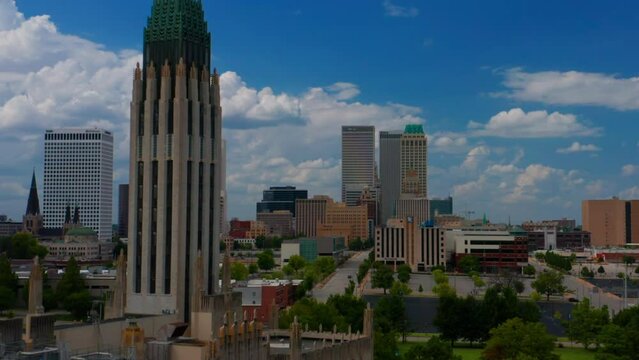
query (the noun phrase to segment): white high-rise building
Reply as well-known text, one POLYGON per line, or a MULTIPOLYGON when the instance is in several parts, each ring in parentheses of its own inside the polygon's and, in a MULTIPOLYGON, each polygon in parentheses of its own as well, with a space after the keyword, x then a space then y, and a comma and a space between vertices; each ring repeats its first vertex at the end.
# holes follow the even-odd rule
POLYGON ((375 130, 374 126, 342 126, 342 201, 349 206, 356 206, 362 192, 366 188, 375 190, 376 182, 375 151, 375 130))
POLYGON ((65 209, 69 204, 73 207, 78 206, 80 210, 80 220, 83 226, 93 229, 97 233, 99 241, 110 241, 112 236, 113 155, 113 136, 111 132, 99 129, 60 129, 56 130, 46 130, 44 146, 43 219, 45 227, 57 228, 62 227, 65 217, 65 209))

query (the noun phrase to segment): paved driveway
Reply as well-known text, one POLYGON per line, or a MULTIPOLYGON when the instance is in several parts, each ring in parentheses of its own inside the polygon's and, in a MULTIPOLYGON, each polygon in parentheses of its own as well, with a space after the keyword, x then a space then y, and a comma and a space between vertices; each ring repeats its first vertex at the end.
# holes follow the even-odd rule
POLYGON ((325 302, 331 294, 341 294, 348 285, 351 278, 357 284, 357 273, 359 265, 368 257, 369 251, 363 251, 356 254, 346 261, 342 266, 338 267, 332 276, 324 286, 319 285, 313 289, 313 297, 320 301, 325 302))

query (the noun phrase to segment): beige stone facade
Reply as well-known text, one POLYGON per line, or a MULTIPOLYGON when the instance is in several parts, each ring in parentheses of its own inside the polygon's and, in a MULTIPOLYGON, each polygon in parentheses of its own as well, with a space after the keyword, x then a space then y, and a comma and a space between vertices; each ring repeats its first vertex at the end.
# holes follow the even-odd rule
POLYGON ((130 279, 127 283, 128 290, 127 312, 138 314, 156 314, 176 311, 186 317, 190 314, 188 299, 192 291, 193 265, 198 253, 202 253, 206 271, 204 278, 207 293, 215 293, 219 269, 219 192, 220 186, 219 155, 221 151, 221 117, 219 77, 215 72, 211 78, 208 69, 181 61, 177 64, 165 64, 157 67, 152 63, 144 66, 145 80, 141 67, 136 69, 133 84, 133 98, 131 103, 130 190, 128 271, 130 279))
POLYGON ((296 202, 296 228, 298 234, 302 234, 308 237, 314 237, 318 236, 325 237, 335 236, 344 237, 347 244, 351 240, 355 239, 359 237, 363 240, 368 239, 368 208, 366 205, 348 206, 344 203, 337 203, 327 196, 316 196, 311 199, 298 199, 296 202))

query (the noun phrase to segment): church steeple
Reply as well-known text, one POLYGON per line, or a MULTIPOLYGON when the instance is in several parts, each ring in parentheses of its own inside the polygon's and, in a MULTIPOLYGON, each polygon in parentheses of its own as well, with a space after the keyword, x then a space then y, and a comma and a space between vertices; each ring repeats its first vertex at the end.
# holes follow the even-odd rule
POLYGON ((31 185, 29 194, 27 207, 25 215, 40 215, 39 199, 38 195, 35 174, 34 170, 32 177, 31 185))

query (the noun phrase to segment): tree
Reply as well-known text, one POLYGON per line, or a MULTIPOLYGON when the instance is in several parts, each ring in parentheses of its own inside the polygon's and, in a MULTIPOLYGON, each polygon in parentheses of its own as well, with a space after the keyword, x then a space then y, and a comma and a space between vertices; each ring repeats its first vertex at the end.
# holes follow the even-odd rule
POLYGON ((547 333, 544 325, 540 323, 527 323, 518 318, 514 318, 509 320, 490 331, 490 338, 482 354, 482 358, 486 360, 508 360, 525 359, 548 360, 558 360, 559 356, 554 353, 555 346, 554 342, 555 338, 547 333))
POLYGON ((639 332, 630 330, 615 324, 609 324, 604 327, 598 337, 598 341, 600 345, 598 352, 595 358, 598 360, 635 360, 639 349, 638 343, 636 340, 639 332))
POLYGON ((447 276, 442 270, 438 269, 432 272, 435 285, 432 290, 434 293, 441 297, 448 295, 455 295, 455 290, 449 284, 447 276))
POLYGON ((48 251, 45 247, 39 245, 37 240, 31 233, 25 232, 19 232, 12 236, 11 241, 11 250, 13 250, 9 252, 9 257, 13 259, 33 259, 36 255, 43 259, 47 255, 48 251))
POLYGON ((384 332, 380 330, 375 330, 374 337, 374 359, 386 359, 390 360, 395 359, 401 359, 398 348, 397 341, 397 333, 393 331, 384 332))
POLYGON ((601 264, 597 271, 598 273, 602 275, 605 274, 605 270, 603 266, 601 264))
POLYGON ((314 261, 312 265, 317 271, 323 279, 332 273, 336 270, 336 264, 334 258, 330 256, 321 256, 314 261))
POLYGON ((63 305, 66 308, 65 304, 66 298, 72 294, 81 292, 85 290, 85 283, 80 274, 80 269, 74 257, 71 257, 68 261, 65 271, 62 277, 58 283, 56 290, 56 294, 57 298, 63 305))
POLYGON ((357 238, 350 241, 348 245, 350 251, 361 251, 364 247, 364 245, 361 239, 362 238, 357 237, 357 238))
POLYGON ((585 266, 581 269, 580 273, 581 277, 586 278, 590 278, 594 277, 594 272, 587 267, 585 266))
POLYGON ((478 272, 480 269, 480 263, 479 258, 476 257, 471 255, 465 255, 467 256, 462 257, 458 265, 459 268, 462 272, 467 274, 473 272, 478 272))
POLYGON ((460 315, 457 318, 459 330, 459 337, 464 339, 469 342, 472 346, 474 342, 479 341, 487 337, 485 327, 486 321, 486 317, 482 310, 482 302, 477 300, 475 297, 469 295, 465 298, 458 298, 457 303, 458 310, 460 315))
POLYGON ((597 337, 609 322, 608 308, 605 306, 599 309, 591 306, 588 298, 585 298, 572 309, 570 320, 567 321, 565 326, 570 339, 575 340, 583 345, 586 349, 593 343, 598 347, 597 337))
POLYGON ((447 293, 440 296, 436 314, 433 323, 438 329, 442 338, 450 341, 452 346, 456 340, 460 338, 463 318, 464 315, 460 313, 461 308, 460 305, 460 299, 453 293, 451 294, 447 293))
POLYGON ((0 312, 3 312, 12 309, 15 304, 16 300, 16 293, 10 289, 4 286, 0 286, 0 312))
POLYGON ((545 294, 547 297, 547 301, 549 301, 549 296, 555 294, 559 294, 563 295, 567 289, 563 284, 563 275, 557 271, 551 270, 547 270, 539 273, 537 279, 531 284, 532 288, 541 294, 545 294))
POLYGON ((375 313, 375 323, 382 332, 388 332, 395 331, 404 335, 403 337, 405 341, 405 336, 408 330, 408 319, 405 312, 405 305, 403 296, 396 294, 392 294, 381 298, 375 307, 374 311, 375 313))
POLYGON ((474 288, 472 292, 474 296, 475 295, 479 292, 480 289, 486 286, 486 282, 480 277, 478 273, 474 272, 472 272, 468 274, 472 278, 474 288))
POLYGON ((326 304, 336 309, 339 314, 343 317, 345 323, 351 325, 351 332, 363 331, 363 317, 367 304, 365 300, 350 294, 341 294, 339 295, 331 295, 326 302, 326 304))
POLYGON ((393 275, 393 271, 387 266, 381 263, 376 263, 375 269, 373 273, 371 283, 373 288, 383 288, 385 295, 387 290, 392 286, 394 280, 393 275))
POLYGON ((298 255, 292 255, 289 259, 288 265, 290 265, 292 269, 296 272, 300 270, 306 266, 306 261, 302 256, 298 255))
POLYGON ((254 274, 258 272, 258 266, 254 263, 250 263, 248 267, 249 274, 254 274))
POLYGON ((517 280, 513 282, 513 288, 516 292, 517 294, 521 294, 524 292, 525 288, 525 284, 520 280, 517 280))
POLYGON ((392 286, 390 290, 390 294, 393 295, 397 295, 402 296, 409 295, 412 293, 412 289, 409 288, 407 284, 400 281, 394 281, 392 286))
POLYGON ((292 276, 295 272, 296 271, 292 268, 290 264, 287 264, 282 267, 282 272, 287 276, 292 276))
POLYGON ((535 259, 539 261, 545 261, 545 254, 542 252, 536 252, 535 255, 535 259))
POLYGON ((5 288, 13 292, 13 293, 17 293, 18 285, 18 278, 16 274, 12 271, 10 262, 6 255, 2 254, 4 255, 0 255, 0 286, 5 288))
POLYGON ((533 265, 529 264, 523 268, 523 274, 529 276, 534 276, 536 272, 536 271, 533 265))
POLYGON ((611 323, 605 326, 598 337, 599 347, 597 356, 597 360, 635 360, 639 351, 639 342, 636 341, 639 336, 639 307, 635 306, 621 311, 614 316, 611 323))
POLYGON ((406 359, 417 360, 461 360, 461 357, 453 354, 453 350, 451 346, 443 341, 437 336, 432 336, 426 343, 414 345, 406 352, 405 357, 406 359))
POLYGON ((281 313, 279 321, 279 326, 284 329, 288 328, 293 321, 296 315, 300 323, 304 324, 308 324, 309 329, 317 331, 321 324, 323 329, 333 329, 333 326, 337 326, 339 332, 343 332, 347 331, 348 325, 335 307, 325 303, 321 303, 312 298, 306 297, 298 301, 291 307, 281 313))
POLYGON ((418 290, 419 293, 422 293, 424 290, 421 284, 420 283, 418 290))
POLYGON ((272 250, 268 249, 257 255, 257 264, 260 269, 265 270, 272 270, 275 265, 275 263, 272 250))
POLYGON ((551 251, 547 251, 545 255, 545 262, 552 267, 558 269, 566 271, 570 271, 572 269, 572 265, 574 257, 570 256, 562 256, 555 253, 551 251))
POLYGON ((357 277, 358 283, 361 283, 366 275, 370 269, 372 262, 368 259, 366 259, 359 265, 358 270, 357 277))
POLYGON ((243 263, 239 262, 233 262, 230 267, 231 277, 233 279, 237 281, 247 280, 249 273, 248 269, 243 263))
POLYGON ((623 260, 622 260, 625 265, 630 265, 635 263, 635 258, 627 255, 623 257, 623 260))
POLYGON ((411 270, 410 266, 406 264, 403 264, 398 267, 397 272, 397 277, 399 281, 403 283, 407 283, 410 279, 411 270))
POLYGON ((63 308, 71 313, 71 314, 76 320, 80 320, 85 319, 88 313, 91 309, 92 303, 92 298, 88 290, 83 290, 78 292, 73 293, 66 297, 63 302, 63 308))

